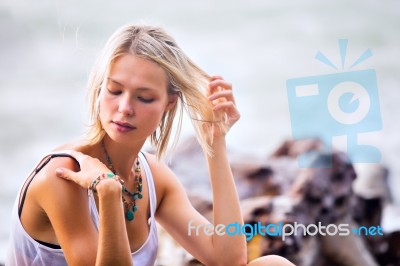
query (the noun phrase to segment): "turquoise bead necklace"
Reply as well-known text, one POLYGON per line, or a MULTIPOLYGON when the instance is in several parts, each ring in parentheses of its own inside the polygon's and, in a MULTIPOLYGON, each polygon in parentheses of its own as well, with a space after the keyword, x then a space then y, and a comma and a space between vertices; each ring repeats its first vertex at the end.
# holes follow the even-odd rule
MULTIPOLYGON (((138 158, 136 158, 136 164, 134 172, 135 176, 135 191, 131 191, 126 188, 125 185, 122 185, 122 193, 123 191, 122 200, 125 212, 125 219, 129 221, 133 221, 135 214, 138 210, 138 206, 136 204, 136 200, 143 198, 142 191, 142 180, 140 164, 138 158), (126 194, 131 201, 125 200, 124 194, 126 194)), ((117 175, 116 171, 111 161, 111 159, 107 151, 103 139, 101 142, 103 150, 105 154, 107 163, 110 170, 116 175, 117 175)))

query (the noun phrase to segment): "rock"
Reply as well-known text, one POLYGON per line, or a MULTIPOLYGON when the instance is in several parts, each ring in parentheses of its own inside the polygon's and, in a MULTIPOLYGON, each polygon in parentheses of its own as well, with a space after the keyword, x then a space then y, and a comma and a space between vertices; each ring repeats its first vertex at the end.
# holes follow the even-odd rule
POLYGON ((300 222, 307 224, 312 223, 316 221, 320 221, 326 224, 331 223, 346 215, 351 211, 350 207, 350 203, 353 199, 353 195, 351 187, 353 181, 355 177, 355 173, 351 164, 345 155, 341 153, 328 154, 322 153, 316 159, 324 162, 328 162, 332 163, 332 167, 328 168, 305 168, 301 170, 291 189, 290 194, 295 203, 294 211, 300 215, 300 222))
POLYGON ((392 202, 392 194, 388 185, 388 175, 389 171, 384 165, 380 164, 356 164, 355 167, 357 175, 357 178, 353 184, 353 190, 356 194, 365 199, 380 198, 384 199, 385 202, 392 202))
MULTIPOLYGON (((299 266, 316 266, 379 265, 400 265, 400 210, 391 204, 391 196, 387 197, 390 190, 387 184, 387 169, 382 165, 358 166, 354 168, 351 162, 344 153, 337 151, 330 153, 321 151, 321 142, 317 140, 285 141, 272 155, 266 159, 228 151, 231 165, 238 191, 245 223, 254 225, 259 222, 263 225, 280 223, 291 225, 300 223, 306 225, 321 223, 323 225, 345 223, 352 225, 376 226, 382 223, 385 232, 384 236, 362 237, 351 234, 347 236, 304 236, 304 232, 300 229, 297 235, 287 236, 285 240, 278 236, 261 236, 257 233, 248 243, 248 258, 252 259, 264 255, 275 254, 284 256, 299 266), (297 156, 308 151, 314 151, 315 158, 310 168, 298 168, 297 156)), ((177 148, 171 167, 181 180, 187 191, 193 206, 208 219, 212 222, 212 211, 211 192, 205 159, 202 150, 193 137, 187 140, 177 148)), ((161 232, 160 243, 160 265, 202 265, 182 248, 164 232, 161 232)))
POLYGON ((322 142, 318 139, 303 139, 301 140, 288 140, 284 141, 281 145, 277 147, 275 151, 272 152, 271 156, 272 158, 289 156, 287 157, 295 158, 299 156, 299 155, 309 151, 321 151, 322 147, 322 142))
POLYGON ((248 257, 250 261, 261 256, 273 254, 284 256, 294 263, 299 249, 299 244, 295 236, 289 236, 284 241, 280 235, 272 236, 271 234, 278 233, 273 229, 278 227, 280 223, 285 224, 293 222, 292 217, 288 215, 291 211, 292 205, 290 198, 283 196, 269 196, 255 197, 240 201, 245 224, 258 225, 262 225, 264 226, 273 224, 275 226, 267 231, 271 233, 263 236, 253 230, 254 236, 248 243, 248 257))
MULTIPOLYGON (((377 262, 371 254, 367 245, 363 238, 363 237, 357 235, 350 232, 350 234, 346 236, 334 235, 318 236, 318 239, 321 246, 321 250, 327 262, 331 263, 333 262, 339 265, 346 266, 378 266, 377 262)), ((349 215, 335 222, 338 224, 349 224, 350 229, 358 226, 352 219, 349 215)))

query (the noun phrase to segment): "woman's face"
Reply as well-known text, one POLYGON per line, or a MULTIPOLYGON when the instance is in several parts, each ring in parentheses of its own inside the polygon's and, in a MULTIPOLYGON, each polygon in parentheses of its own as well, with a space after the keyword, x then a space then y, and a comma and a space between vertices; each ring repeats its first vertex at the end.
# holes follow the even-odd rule
POLYGON ((115 141, 128 144, 139 143, 143 144, 146 139, 156 130, 164 113, 172 108, 176 101, 176 97, 167 94, 168 82, 167 73, 158 65, 151 61, 132 54, 127 54, 120 57, 113 63, 108 77, 107 86, 100 99, 100 120, 104 129, 109 136, 115 141))

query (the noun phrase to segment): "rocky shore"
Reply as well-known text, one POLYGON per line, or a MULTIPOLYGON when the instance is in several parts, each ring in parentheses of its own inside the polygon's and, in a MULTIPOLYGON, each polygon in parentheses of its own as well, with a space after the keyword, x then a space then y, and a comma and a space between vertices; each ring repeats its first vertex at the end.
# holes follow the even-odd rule
MULTIPOLYGON (((322 145, 318 140, 296 141, 289 140, 281 144, 268 158, 260 158, 228 151, 241 203, 245 224, 260 225, 274 224, 293 228, 297 225, 296 234, 286 235, 284 240, 280 235, 273 235, 279 231, 269 230, 270 234, 252 234, 252 238, 248 241, 248 260, 264 255, 275 254, 283 256, 299 266, 373 266, 377 265, 390 266, 400 265, 400 207, 393 203, 387 180, 389 171, 385 165, 377 164, 353 165, 346 155, 338 150, 328 153, 322 151, 322 145), (312 154, 313 158, 308 168, 298 168, 298 155, 305 153, 312 154), (316 232, 317 226, 324 230, 316 232)), ((201 149, 194 139, 188 139, 177 148, 170 166, 180 178, 187 191, 192 204, 212 222, 212 209, 211 194, 205 161, 201 149)), ((184 250, 160 228, 160 248, 157 265, 202 265, 184 250)), ((254 229, 249 228, 249 234, 254 233, 254 229)))

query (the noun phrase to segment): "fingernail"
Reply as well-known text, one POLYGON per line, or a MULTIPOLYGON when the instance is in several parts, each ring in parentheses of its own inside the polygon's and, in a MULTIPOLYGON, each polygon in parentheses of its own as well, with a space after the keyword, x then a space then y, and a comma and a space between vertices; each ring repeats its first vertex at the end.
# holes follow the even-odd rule
POLYGON ((56 174, 58 177, 62 177, 64 172, 63 169, 59 168, 56 169, 56 174))

